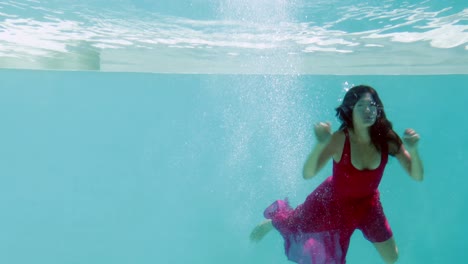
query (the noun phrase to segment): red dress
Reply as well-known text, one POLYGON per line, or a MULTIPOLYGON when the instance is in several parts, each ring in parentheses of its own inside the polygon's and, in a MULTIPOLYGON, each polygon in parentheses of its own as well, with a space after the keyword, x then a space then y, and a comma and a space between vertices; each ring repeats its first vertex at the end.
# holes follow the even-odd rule
POLYGON ((333 162, 333 175, 329 177, 308 196, 304 203, 293 210, 289 205, 287 200, 277 200, 265 210, 264 214, 267 219, 271 219, 273 225, 281 234, 285 241, 285 251, 289 260, 302 264, 341 264, 346 262, 346 254, 352 233, 358 228, 362 231, 366 239, 372 242, 383 242, 392 237, 392 232, 383 211, 379 197, 378 187, 388 160, 388 148, 384 148, 381 152, 381 162, 378 168, 371 170, 359 170, 354 167, 351 162, 349 135, 345 129, 346 137, 342 156, 339 163, 333 162))

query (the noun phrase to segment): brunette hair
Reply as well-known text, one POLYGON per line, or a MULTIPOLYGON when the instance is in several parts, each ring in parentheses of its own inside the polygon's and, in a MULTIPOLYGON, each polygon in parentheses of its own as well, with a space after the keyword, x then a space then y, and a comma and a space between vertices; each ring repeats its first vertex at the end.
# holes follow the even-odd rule
POLYGON ((402 140, 392 128, 392 124, 386 117, 383 104, 375 89, 366 85, 357 85, 348 90, 344 97, 341 105, 336 108, 336 115, 341 122, 340 131, 346 128, 353 129, 353 124, 352 115, 354 106, 361 98, 364 94, 369 93, 376 104, 377 108, 377 115, 375 123, 370 128, 370 134, 371 140, 374 145, 379 151, 383 151, 384 149, 388 149, 389 154, 393 156, 398 152, 402 144, 402 140))

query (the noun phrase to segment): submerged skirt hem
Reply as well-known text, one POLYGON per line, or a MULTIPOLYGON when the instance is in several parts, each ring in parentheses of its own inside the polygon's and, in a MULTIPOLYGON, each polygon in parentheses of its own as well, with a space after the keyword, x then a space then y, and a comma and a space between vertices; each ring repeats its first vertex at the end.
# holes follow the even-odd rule
POLYGON ((349 239, 349 234, 341 230, 311 231, 304 232, 301 228, 301 220, 295 217, 295 210, 291 208, 287 200, 288 199, 276 201, 264 210, 264 217, 272 220, 272 224, 280 233, 284 240, 285 253, 289 260, 301 264, 341 264, 345 263, 345 256, 349 239))

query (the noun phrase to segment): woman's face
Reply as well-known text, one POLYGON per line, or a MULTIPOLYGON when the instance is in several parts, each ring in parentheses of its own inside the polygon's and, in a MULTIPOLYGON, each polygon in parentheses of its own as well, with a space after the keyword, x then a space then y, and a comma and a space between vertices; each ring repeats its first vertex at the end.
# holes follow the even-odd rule
POLYGON ((378 108, 376 103, 373 99, 370 93, 365 93, 353 107, 353 119, 354 127, 368 127, 372 126, 375 122, 377 117, 378 108))

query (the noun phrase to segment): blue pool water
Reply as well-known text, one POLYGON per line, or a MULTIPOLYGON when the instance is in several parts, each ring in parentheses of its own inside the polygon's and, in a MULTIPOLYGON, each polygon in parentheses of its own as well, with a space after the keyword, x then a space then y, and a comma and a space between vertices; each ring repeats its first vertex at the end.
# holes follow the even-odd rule
MULTIPOLYGON (((385 105, 387 115, 400 135, 410 126, 421 134, 420 151, 425 167, 425 182, 411 181, 394 158, 390 160, 380 188, 383 205, 399 246, 401 263, 462 263, 468 256, 464 244, 467 209, 465 150, 468 146, 466 119, 464 108, 467 95, 467 10, 463 1, 447 1, 443 4, 432 1, 369 1, 366 5, 347 0, 338 7, 335 1, 195 1, 182 0, 165 5, 146 1, 116 1, 111 6, 105 1, 82 1, 80 5, 61 1, 9 1, 0 3, 0 114, 2 126, 0 136, 0 263, 20 264, 33 263, 139 263, 287 263, 279 233, 270 234, 258 245, 248 240, 249 231, 262 219, 263 209, 276 199, 288 197, 293 205, 299 204, 332 171, 329 163, 314 180, 304 181, 301 176, 303 162, 314 143, 312 127, 316 121, 330 120, 336 130, 338 124, 333 111, 348 88, 355 84, 367 83, 377 89, 385 105)), ((358 230, 352 238, 347 263, 381 263, 377 252, 358 230)))
MULTIPOLYGON (((247 238, 251 228, 262 219, 262 211, 272 200, 288 196, 295 206, 331 172, 330 165, 316 178, 307 182, 301 179, 301 166, 313 143, 312 124, 318 120, 331 120, 337 129, 332 109, 338 104, 346 86, 356 83, 371 83, 380 91, 389 117, 400 134, 407 126, 417 129, 421 135, 420 152, 425 164, 426 178, 423 183, 413 182, 394 160, 390 161, 381 185, 382 201, 399 245, 402 263, 456 263, 467 256, 463 243, 467 218, 465 164, 467 143, 464 106, 467 90, 460 87, 468 82, 467 75, 433 76, 304 76, 292 78, 288 76, 202 75, 171 75, 124 73, 56 72, 1 70, 0 113, 2 117, 0 167, 0 206, 3 216, 0 221, 0 263, 286 263, 279 234, 271 234, 259 244, 251 244, 247 238)), ((352 240, 348 259, 349 263, 378 263, 379 256, 357 231, 352 240)))
POLYGON ((254 0, 188 0, 166 1, 128 0, 86 0, 82 1, 60 0, 9 0, 0 2, 0 68, 90 70, 136 72, 234 74, 380 74, 466 74, 468 70, 466 54, 468 49, 468 10, 466 1, 454 1, 416 0, 406 1, 388 0, 384 1, 330 0, 254 0))

